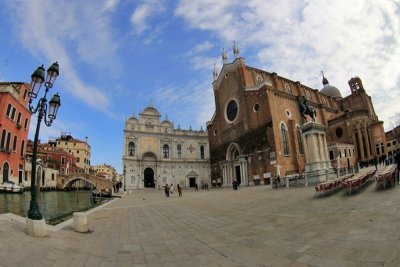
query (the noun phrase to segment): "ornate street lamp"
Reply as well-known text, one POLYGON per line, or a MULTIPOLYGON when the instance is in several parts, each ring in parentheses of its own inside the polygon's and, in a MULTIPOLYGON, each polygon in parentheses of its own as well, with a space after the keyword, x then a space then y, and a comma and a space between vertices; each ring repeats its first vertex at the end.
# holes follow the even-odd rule
POLYGON ((42 220, 42 218, 36 198, 37 198, 35 189, 36 177, 36 169, 37 153, 40 125, 43 118, 46 125, 49 127, 55 119, 59 108, 61 104, 59 95, 56 93, 49 102, 49 106, 48 107, 46 97, 48 92, 53 86, 54 82, 59 75, 59 65, 55 61, 47 71, 47 75, 45 80, 45 70, 43 66, 38 67, 36 71, 31 76, 32 80, 31 80, 29 96, 29 109, 32 114, 38 113, 37 124, 34 139, 32 161, 31 184, 31 196, 30 207, 28 213, 28 218, 34 220, 42 220), (32 106, 32 102, 37 96, 44 81, 45 83, 45 92, 43 97, 39 99, 36 107, 32 106))
POLYGON ((126 166, 124 165, 123 171, 124 185, 124 192, 126 192, 126 166))

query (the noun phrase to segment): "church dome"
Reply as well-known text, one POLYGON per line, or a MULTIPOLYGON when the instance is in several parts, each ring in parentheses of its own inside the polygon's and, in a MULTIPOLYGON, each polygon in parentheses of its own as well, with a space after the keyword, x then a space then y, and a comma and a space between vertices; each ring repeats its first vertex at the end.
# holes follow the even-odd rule
POLYGON ((320 92, 325 95, 335 98, 342 98, 341 94, 339 89, 335 87, 330 85, 327 79, 328 78, 323 77, 322 84, 323 82, 323 87, 320 92))

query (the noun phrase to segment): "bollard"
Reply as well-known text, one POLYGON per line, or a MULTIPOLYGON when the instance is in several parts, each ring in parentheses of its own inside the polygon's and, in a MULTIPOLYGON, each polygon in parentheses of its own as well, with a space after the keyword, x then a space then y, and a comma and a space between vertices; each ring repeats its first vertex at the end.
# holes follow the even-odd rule
POLYGON ((74 230, 77 232, 84 233, 88 232, 88 228, 87 217, 85 213, 81 212, 74 212, 73 214, 73 218, 74 230))
POLYGON ((34 220, 27 218, 26 219, 26 226, 28 235, 34 237, 42 237, 47 236, 47 227, 44 219, 40 220, 34 220))

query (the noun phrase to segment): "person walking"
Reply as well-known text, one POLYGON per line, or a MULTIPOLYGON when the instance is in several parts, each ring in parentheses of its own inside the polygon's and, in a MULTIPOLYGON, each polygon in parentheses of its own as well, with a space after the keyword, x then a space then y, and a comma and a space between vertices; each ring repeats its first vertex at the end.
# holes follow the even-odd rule
POLYGON ((395 156, 395 161, 397 165, 397 181, 400 182, 400 150, 398 147, 397 152, 395 156))
POLYGON ((277 187, 280 187, 280 175, 277 175, 277 187))
POLYGON ((170 194, 173 194, 174 187, 172 183, 170 186, 170 194))
POLYGON ((167 183, 165 186, 165 196, 168 197, 169 197, 169 191, 170 189, 167 183))
POLYGON ((182 197, 182 189, 180 185, 178 184, 177 183, 178 194, 179 192, 179 197, 182 197))
POLYGON ((206 182, 204 186, 206 192, 207 190, 208 192, 208 183, 206 182))
POLYGON ((198 186, 197 182, 196 184, 195 182, 195 191, 199 191, 198 186))

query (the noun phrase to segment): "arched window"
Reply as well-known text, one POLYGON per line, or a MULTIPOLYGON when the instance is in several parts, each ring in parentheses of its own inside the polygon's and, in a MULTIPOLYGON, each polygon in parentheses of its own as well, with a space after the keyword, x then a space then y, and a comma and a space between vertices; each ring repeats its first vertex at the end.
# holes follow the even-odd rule
POLYGON ((169 146, 166 144, 164 144, 163 147, 163 158, 169 158, 169 146))
POLYGON ((5 162, 3 165, 3 182, 5 182, 9 180, 9 166, 8 162, 5 162))
POLYGON ((281 126, 282 143, 283 145, 284 155, 289 155, 290 153, 288 141, 287 134, 286 126, 282 123, 281 126))
POLYGON ((239 155, 239 151, 236 149, 235 148, 232 152, 232 160, 237 160, 239 155))
POLYGON ((177 157, 180 158, 181 158, 181 146, 179 143, 177 146, 177 157))
POLYGON ((128 149, 128 155, 131 156, 135 156, 135 144, 133 142, 129 142, 128 149))
POLYGON ((298 143, 299 147, 299 154, 304 154, 302 140, 300 128, 298 125, 297 130, 298 143))
POLYGON ((0 147, 3 151, 5 149, 5 145, 6 131, 7 130, 3 129, 1 139, 0 147))
POLYGON ((204 146, 202 145, 201 144, 200 149, 201 159, 204 159, 204 146))
POLYGON ((17 136, 15 136, 13 142, 13 151, 16 151, 17 143, 17 136))
POLYGON ((22 140, 20 153, 20 157, 23 158, 24 156, 24 152, 25 140, 22 140))
POLYGON ((7 135, 6 150, 6 151, 10 151, 10 147, 11 137, 11 133, 10 131, 7 135))

